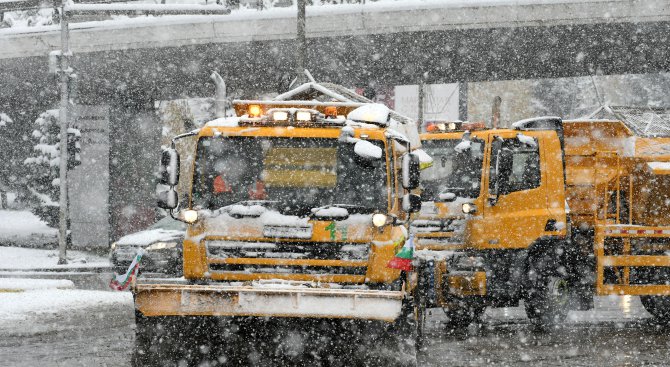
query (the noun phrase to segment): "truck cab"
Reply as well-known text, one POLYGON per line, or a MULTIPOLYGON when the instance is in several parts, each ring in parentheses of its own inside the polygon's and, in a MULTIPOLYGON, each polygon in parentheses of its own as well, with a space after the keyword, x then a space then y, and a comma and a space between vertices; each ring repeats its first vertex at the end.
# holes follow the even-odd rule
MULTIPOLYGON (((413 223, 420 235, 416 245, 434 287, 429 292, 428 303, 444 309, 452 327, 462 327, 477 319, 487 306, 496 307, 515 306, 532 291, 525 289, 528 265, 547 253, 554 253, 547 247, 562 247, 568 238, 561 139, 554 129, 519 129, 491 129, 430 132, 422 135, 423 149, 434 158, 433 172, 426 170, 422 180, 425 194, 420 218, 413 223)), ((563 287, 562 278, 555 285, 563 287)))
MULTIPOLYGON (((476 319, 486 307, 517 306, 522 299, 530 321, 539 326, 552 325, 563 320, 571 308, 588 309, 593 307, 593 295, 638 295, 646 309, 659 320, 670 321, 670 274, 668 206, 668 136, 651 135, 630 122, 614 120, 580 120, 563 122, 559 117, 540 117, 516 122, 512 128, 422 135, 426 151, 434 155, 437 181, 441 185, 424 206, 418 229, 423 232, 417 245, 424 263, 420 277, 433 286, 421 291, 429 296, 426 303, 443 307, 454 326, 464 326, 476 319), (446 153, 470 163, 472 172, 480 170, 479 176, 464 172, 452 179, 448 176, 455 166, 439 163, 445 159, 430 149, 432 139, 452 151, 446 153), (452 201, 452 208, 440 201, 452 201), (473 187, 470 193, 463 187, 473 187)), ((425 185, 431 190, 429 179, 425 185)))
MULTIPOLYGON (((420 160, 400 124, 385 106, 373 104, 307 101, 234 101, 238 117, 217 119, 184 137, 197 140, 188 200, 179 208, 175 187, 179 179, 179 157, 174 147, 164 151, 161 168, 162 178, 159 205, 189 224, 183 246, 184 280, 167 284, 158 280, 138 280, 133 288, 139 333, 152 333, 153 321, 168 317, 174 320, 190 316, 331 319, 382 321, 416 335, 417 307, 414 292, 416 280, 411 271, 403 271, 386 266, 408 239, 409 216, 420 208, 420 197, 410 192, 418 188, 420 160)), ((137 339, 150 339, 143 335, 137 339)))

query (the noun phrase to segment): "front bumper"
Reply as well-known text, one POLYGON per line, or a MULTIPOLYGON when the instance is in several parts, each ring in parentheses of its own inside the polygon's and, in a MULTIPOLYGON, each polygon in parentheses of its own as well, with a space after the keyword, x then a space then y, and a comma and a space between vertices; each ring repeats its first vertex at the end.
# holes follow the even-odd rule
POLYGON ((133 288, 136 309, 146 316, 210 316, 255 317, 310 318, 330 318, 376 320, 392 322, 400 315, 403 297, 403 291, 389 291, 298 287, 282 285, 268 285, 264 286, 217 284, 200 285, 139 282, 133 288))

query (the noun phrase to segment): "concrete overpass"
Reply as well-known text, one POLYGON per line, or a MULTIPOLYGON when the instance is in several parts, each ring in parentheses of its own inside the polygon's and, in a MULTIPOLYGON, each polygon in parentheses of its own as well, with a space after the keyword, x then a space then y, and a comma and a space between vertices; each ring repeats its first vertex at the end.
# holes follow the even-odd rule
MULTIPOLYGON (((442 0, 410 1, 371 3, 364 5, 345 5, 309 7, 307 23, 307 38, 326 38, 359 37, 388 34, 483 29, 592 25, 601 24, 662 22, 670 20, 670 7, 665 0, 496 0, 442 0)), ((73 25, 72 47, 77 53, 164 48, 186 46, 288 40, 294 39, 296 30, 295 9, 278 8, 265 11, 239 10, 230 15, 212 16, 166 16, 158 18, 141 18, 80 23, 73 25)), ((36 29, 0 30, 0 59, 42 56, 59 47, 58 25, 36 29)))
MULTIPOLYGON (((308 8, 307 35, 310 46, 308 66, 317 78, 350 85, 415 83, 421 73, 429 71, 429 82, 471 81, 585 75, 596 73, 613 74, 670 71, 668 39, 670 32, 670 6, 666 0, 427 0, 371 3, 366 4, 312 7, 308 8)), ((295 28, 295 9, 274 9, 266 11, 247 10, 221 16, 173 16, 90 22, 73 25, 71 47, 75 55, 74 65, 80 75, 79 96, 84 99, 103 99, 124 94, 169 98, 181 96, 212 95, 206 79, 211 70, 219 70, 233 90, 276 89, 278 76, 292 73, 295 28)), ((36 88, 42 89, 41 102, 52 100, 54 82, 45 74, 48 52, 59 48, 58 26, 30 29, 0 29, 0 107, 18 95, 25 104, 25 95, 36 88)))

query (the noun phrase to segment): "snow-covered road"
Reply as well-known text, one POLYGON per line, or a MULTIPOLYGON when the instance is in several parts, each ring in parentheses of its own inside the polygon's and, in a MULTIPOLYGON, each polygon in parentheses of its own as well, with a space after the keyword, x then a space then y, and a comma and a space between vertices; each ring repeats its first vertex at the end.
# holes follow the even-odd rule
POLYGON ((0 366, 127 366, 130 362, 129 351, 132 347, 134 338, 133 329, 134 325, 132 299, 130 293, 75 290, 44 289, 17 293, 0 293, 0 366))
MULTIPOLYGON (((448 334, 443 330, 441 310, 434 310, 429 318, 428 348, 422 357, 422 366, 574 366, 627 365, 665 365, 669 359, 670 334, 667 328, 651 323, 636 297, 598 298, 596 312, 573 312, 568 323, 560 329, 547 332, 535 332, 525 318, 522 308, 500 309, 486 312, 483 324, 458 333, 448 334)), ((129 293, 124 293, 60 290, 40 293, 33 306, 19 307, 22 317, 6 318, 0 323, 0 361, 6 366, 129 366, 134 343, 134 326, 132 300, 129 293)), ((347 355, 332 355, 333 360, 347 360, 347 355)), ((317 334, 327 337, 329 330, 317 330, 317 334)), ((0 305, 8 301, 6 295, 0 294, 0 305)), ((367 349, 362 345, 357 348, 364 353, 367 349)), ((323 365, 340 365, 327 362, 323 360, 323 365)), ((314 365, 314 360, 310 359, 309 365, 314 365)))

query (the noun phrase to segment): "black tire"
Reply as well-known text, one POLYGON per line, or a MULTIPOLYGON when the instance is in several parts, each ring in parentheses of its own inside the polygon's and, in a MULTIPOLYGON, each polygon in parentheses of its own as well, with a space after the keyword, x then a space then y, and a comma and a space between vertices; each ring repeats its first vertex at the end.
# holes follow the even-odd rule
POLYGON ((530 257, 527 268, 526 281, 527 286, 525 298, 525 308, 527 316, 535 326, 544 327, 549 327, 563 322, 567 316, 569 309, 569 289, 567 277, 560 272, 561 266, 556 257, 551 254, 542 254, 542 255, 530 257))
POLYGON ((398 356, 391 364, 401 366, 418 366, 418 358, 424 343, 426 319, 426 310, 425 299, 419 290, 419 287, 415 287, 411 297, 404 299, 400 315, 389 330, 387 339, 393 342, 390 349, 398 351, 398 356))
POLYGON ((157 318, 150 318, 145 316, 136 310, 135 313, 135 322, 136 326, 135 333, 135 347, 131 359, 131 364, 133 367, 146 366, 156 366, 158 359, 156 348, 152 348, 152 342, 154 338, 154 332, 157 325, 157 318))
POLYGON ((149 366, 166 366, 197 365, 202 356, 198 349, 203 345, 197 335, 206 332, 201 318, 193 317, 146 317, 136 310, 136 332, 135 347, 131 359, 132 367, 149 366))
POLYGON ((446 327, 448 332, 467 328, 472 323, 480 319, 486 308, 486 306, 483 300, 473 298, 459 298, 450 303, 450 307, 443 309, 447 317, 446 327))
POLYGON ((400 366, 416 366, 418 363, 418 355, 423 344, 424 331, 423 330, 425 323, 425 313, 417 304, 415 299, 406 299, 403 303, 401 314, 390 329, 388 334, 389 338, 393 342, 390 349, 398 351, 398 355, 393 362, 400 366))
POLYGON ((641 296, 640 299, 643 306, 658 322, 665 323, 670 323, 670 296, 641 296))

